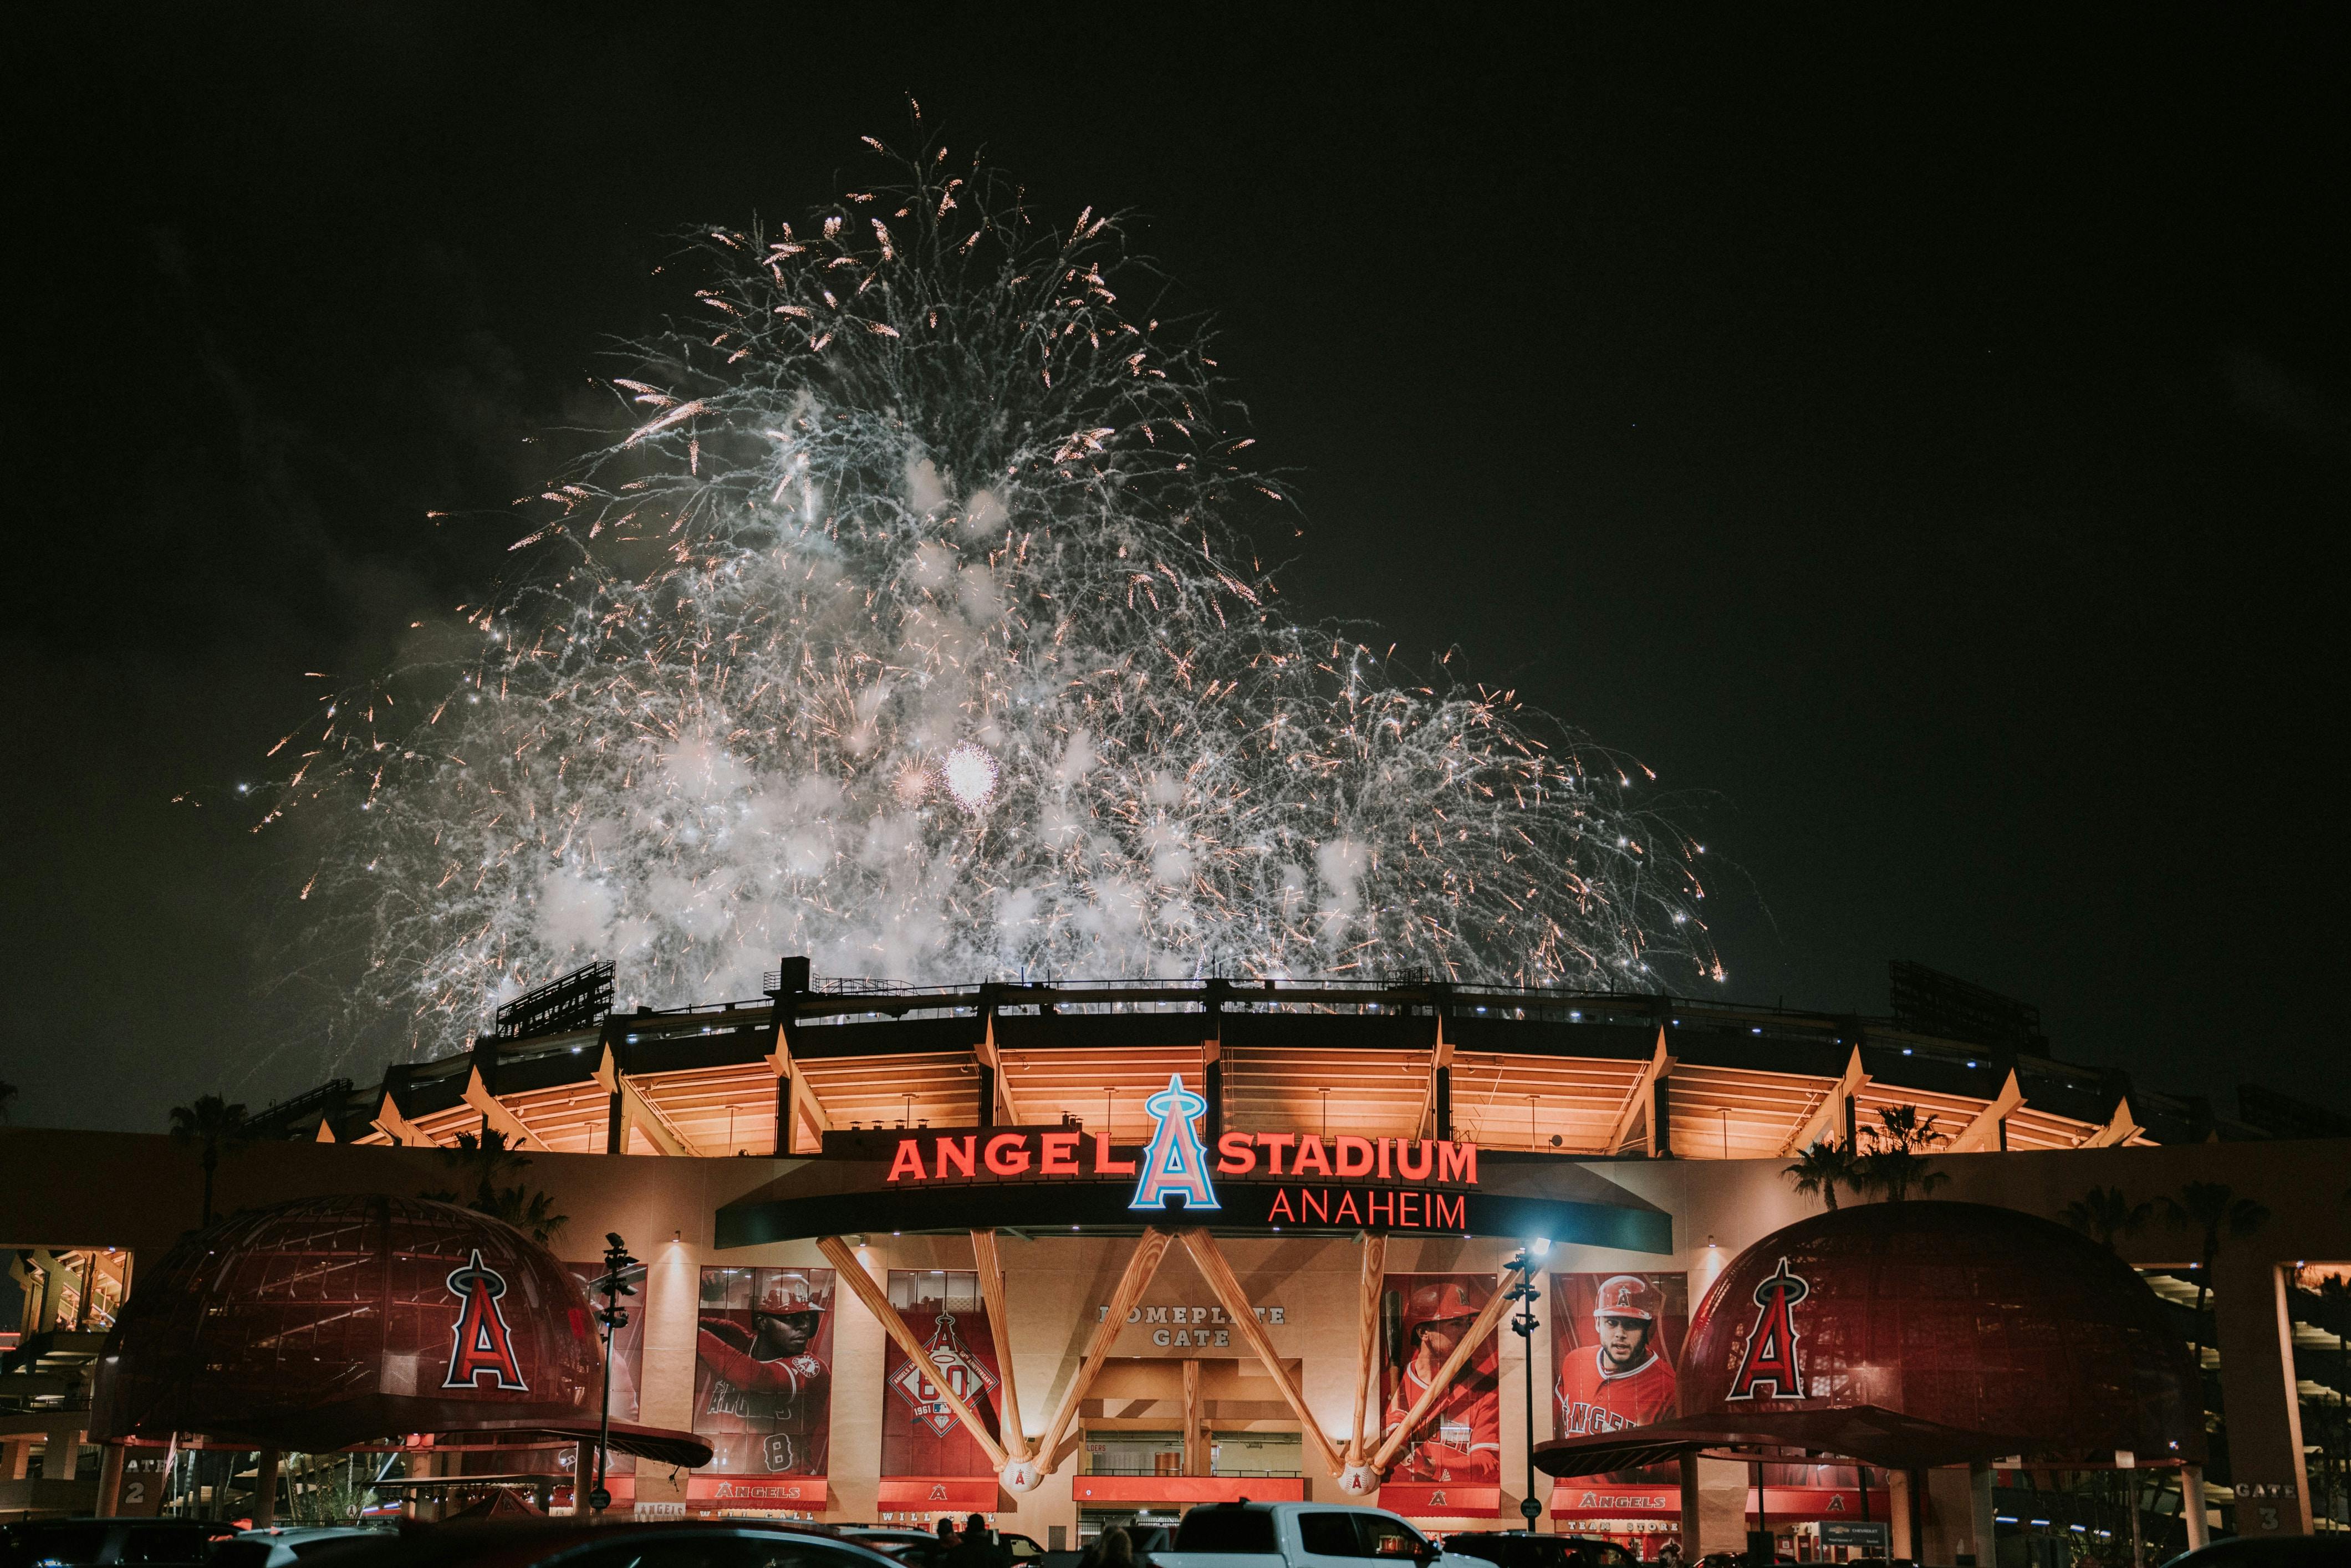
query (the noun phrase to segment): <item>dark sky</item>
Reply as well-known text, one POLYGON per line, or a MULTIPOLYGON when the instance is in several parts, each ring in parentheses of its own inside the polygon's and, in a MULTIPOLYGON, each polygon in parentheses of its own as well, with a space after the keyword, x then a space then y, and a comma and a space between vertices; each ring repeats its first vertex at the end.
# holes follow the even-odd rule
POLYGON ((2340 782, 2342 544, 2351 455, 2346 98, 2324 9, 2162 10, 2029 11, 1614 6, 1528 30, 1513 8, 1421 7, 1391 31, 1327 10, 1152 8, 530 6, 136 6, 12 28, 10 538, 4 1077, 23 1085, 18 1122, 159 1128, 168 1105, 218 1086, 258 1106, 316 1076, 300 1052, 262 1060, 247 1021, 266 975, 253 932, 273 852, 220 798, 307 706, 302 671, 360 672, 396 627, 461 600, 501 558, 510 529, 426 524, 428 507, 496 510, 545 471, 530 433, 559 418, 607 341, 678 302, 651 273, 684 225, 799 214, 862 173, 860 132, 903 140, 910 92, 951 146, 985 143, 1048 210, 1137 208, 1142 243, 1219 316, 1228 369, 1306 507, 1288 588, 1307 612, 1368 620, 1405 648, 1441 649, 1710 799, 1703 834, 1749 883, 1717 914, 1737 996, 1881 1012, 1887 957, 1912 957, 2042 1004, 2057 1052, 2222 1101, 2247 1077, 2351 1110, 2343 1068, 2340 782))

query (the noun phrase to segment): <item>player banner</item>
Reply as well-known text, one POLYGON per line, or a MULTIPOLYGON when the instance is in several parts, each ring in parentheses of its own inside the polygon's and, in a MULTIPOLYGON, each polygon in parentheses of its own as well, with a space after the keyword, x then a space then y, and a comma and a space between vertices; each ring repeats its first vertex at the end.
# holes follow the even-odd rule
MULTIPOLYGON (((1384 1436, 1400 1424, 1493 1294, 1496 1281, 1487 1274, 1388 1274, 1384 1277, 1382 1297, 1384 1436)), ((1490 1333, 1473 1354, 1452 1385, 1398 1453, 1384 1480, 1408 1488, 1457 1483, 1497 1484, 1499 1477, 1499 1339, 1490 1333)))
MULTIPOLYGON (((1676 1364, 1687 1333, 1688 1318, 1687 1275, 1680 1273, 1553 1273, 1550 1281, 1553 1378, 1552 1423, 1559 1437, 1579 1436, 1652 1424, 1677 1415, 1676 1364)), ((1554 1517, 1627 1521, 1679 1518, 1680 1499, 1678 1469, 1670 1465, 1563 1479, 1552 1490, 1554 1517)))
MULTIPOLYGON (((611 1375, 611 1415, 615 1421, 635 1422, 640 1419, 643 1336, 643 1297, 641 1281, 637 1296, 618 1298, 629 1317, 628 1322, 613 1331, 611 1375)), ((604 1275, 604 1265, 600 1261, 564 1263, 563 1267, 585 1288, 604 1275)), ((608 1455, 607 1474, 614 1476, 634 1473, 637 1457, 615 1451, 608 1455)), ((590 1292, 590 1306, 601 1312, 605 1304, 602 1295, 590 1292)), ((593 1328, 601 1352, 603 1326, 595 1322, 593 1328)))
POLYGON ((1683 1273, 1553 1273, 1551 1289, 1555 1436, 1568 1437, 1647 1425, 1674 1416, 1677 1405, 1674 1368, 1688 1326, 1687 1276, 1683 1273))
MULTIPOLYGON (((886 1282, 889 1299, 956 1393, 978 1414, 992 1437, 999 1433, 1001 1377, 996 1361, 990 1325, 976 1271, 891 1270, 886 1282)), ((926 1376, 893 1339, 885 1343, 881 1474, 885 1477, 995 1477, 996 1469, 926 1376)), ((922 1507, 950 1508, 944 1488, 922 1507)), ((994 1511, 996 1501, 992 1479, 984 1511, 994 1511)))
POLYGON ((701 1270, 698 1350, 692 1430, 714 1442, 714 1459, 703 1475, 820 1477, 827 1473, 832 1346, 833 1270, 824 1268, 705 1268, 701 1270))

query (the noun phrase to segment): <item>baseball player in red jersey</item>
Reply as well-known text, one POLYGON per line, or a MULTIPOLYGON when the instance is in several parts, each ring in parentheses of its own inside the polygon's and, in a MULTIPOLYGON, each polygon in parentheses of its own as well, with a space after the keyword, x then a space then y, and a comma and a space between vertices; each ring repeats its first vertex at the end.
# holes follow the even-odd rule
POLYGON ((714 1439, 714 1469, 725 1472, 824 1474, 828 1457, 830 1369, 808 1349, 820 1327, 823 1308, 814 1301, 804 1275, 786 1271, 767 1285, 753 1309, 753 1330, 747 1331, 724 1313, 705 1313, 700 1320, 694 1429, 714 1439))
MULTIPOLYGON (((1422 1435, 1401 1450, 1389 1475, 1395 1480, 1424 1483, 1494 1481, 1499 1478, 1499 1363, 1491 1340, 1475 1353, 1420 1428, 1422 1435)), ((1413 1292, 1405 1315, 1404 1332, 1411 1353, 1384 1417, 1387 1427, 1400 1424, 1477 1317, 1478 1309, 1462 1282, 1425 1282, 1413 1292)))
POLYGON ((1657 1290, 1640 1275, 1612 1276, 1599 1287, 1593 1311, 1597 1343, 1567 1355, 1559 1375, 1559 1433, 1564 1437, 1650 1424, 1672 1413, 1676 1401, 1676 1378, 1670 1364, 1657 1354, 1654 1343, 1660 1301, 1657 1290))

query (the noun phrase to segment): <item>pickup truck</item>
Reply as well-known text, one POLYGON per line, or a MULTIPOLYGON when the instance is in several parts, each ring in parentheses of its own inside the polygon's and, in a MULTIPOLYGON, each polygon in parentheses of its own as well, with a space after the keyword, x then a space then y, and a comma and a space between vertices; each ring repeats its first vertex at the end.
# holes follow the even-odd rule
POLYGON ((1375 1559, 1423 1568, 1493 1568, 1492 1564, 1445 1552, 1408 1522, 1392 1513, 1366 1507, 1295 1502, 1243 1502, 1196 1506, 1184 1517, 1170 1547, 1152 1553, 1153 1568, 1371 1568, 1365 1560, 1375 1559))

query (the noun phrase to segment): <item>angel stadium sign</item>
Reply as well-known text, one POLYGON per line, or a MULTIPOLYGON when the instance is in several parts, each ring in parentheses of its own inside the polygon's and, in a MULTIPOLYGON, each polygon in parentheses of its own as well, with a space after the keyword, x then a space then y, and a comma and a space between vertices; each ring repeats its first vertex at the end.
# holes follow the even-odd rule
POLYGON ((826 1134, 823 1152, 717 1213, 717 1245, 726 1248, 883 1228, 914 1233, 987 1228, 1095 1231, 1198 1223, 1221 1233, 1359 1232, 1541 1238, 1657 1253, 1672 1250, 1669 1216, 1583 1166, 1483 1151, 1473 1142, 1348 1134, 1231 1130, 1202 1134, 1207 1100, 1174 1076, 1146 1102, 1154 1127, 1144 1145, 1124 1145, 1078 1126, 880 1129, 826 1134))
POLYGON ((898 1137, 885 1182, 908 1185, 987 1177, 1037 1179, 1135 1177, 1130 1211, 1220 1212, 1214 1176, 1289 1177, 1269 1212, 1269 1222, 1312 1220, 1352 1228, 1462 1229, 1467 1218, 1466 1198, 1437 1188, 1475 1187, 1478 1181, 1478 1147, 1466 1142, 1343 1135, 1328 1141, 1314 1134, 1228 1132, 1219 1135, 1213 1163, 1194 1124, 1207 1103, 1172 1075, 1168 1086, 1145 1102, 1155 1125, 1151 1140, 1135 1157, 1121 1157, 1108 1134, 1064 1129, 898 1137), (1366 1179, 1374 1184, 1361 1193, 1347 1184, 1366 1179))

